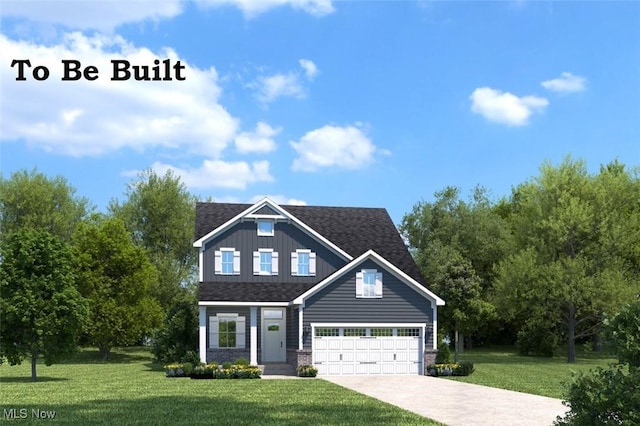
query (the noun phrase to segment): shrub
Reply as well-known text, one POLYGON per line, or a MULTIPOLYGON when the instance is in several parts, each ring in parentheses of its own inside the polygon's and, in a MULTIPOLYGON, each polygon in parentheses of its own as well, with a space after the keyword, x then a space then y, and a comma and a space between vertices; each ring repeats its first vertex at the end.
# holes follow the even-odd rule
POLYGON ((443 364, 450 363, 452 360, 451 350, 449 344, 443 341, 441 341, 437 349, 437 353, 435 361, 436 364, 443 364))
POLYGON ((169 364, 164 366, 166 377, 186 377, 185 371, 183 365, 178 363, 172 363, 174 364, 169 364))
POLYGON ((194 367, 194 366, 192 363, 188 362, 182 364, 182 370, 184 371, 184 375, 186 376, 190 376, 192 374, 194 367))
POLYGON ((239 357, 234 361, 234 365, 239 366, 248 366, 249 364, 249 360, 243 357, 239 357))
POLYGON ((222 367, 223 369, 227 370, 231 369, 232 363, 227 361, 228 362, 223 362, 222 367))
POLYGON ((256 366, 245 365, 247 366, 233 366, 231 370, 232 378, 241 379, 251 379, 260 378, 261 370, 256 366))
POLYGON ((554 351, 558 345, 558 336, 555 331, 535 321, 529 321, 517 335, 517 347, 521 355, 530 356, 537 356, 552 357, 554 351))
POLYGON ((433 364, 428 365, 426 369, 428 375, 436 377, 441 376, 467 376, 471 374, 475 371, 473 362, 466 361, 459 363, 433 364))
POLYGON ((296 370, 299 377, 316 377, 318 372, 318 369, 310 365, 299 365, 296 370))
POLYGON ((193 365, 197 365, 201 364, 200 356, 199 356, 198 352, 194 351, 187 351, 180 360, 183 363, 190 363, 193 365))
MULTIPOLYGON (((155 361, 167 363, 176 360, 182 360, 188 351, 195 351, 198 345, 198 313, 197 304, 184 302, 177 304, 170 309, 166 316, 162 325, 156 332, 152 340, 152 351, 155 361)), ((186 362, 192 362, 195 360, 186 360, 186 362)))

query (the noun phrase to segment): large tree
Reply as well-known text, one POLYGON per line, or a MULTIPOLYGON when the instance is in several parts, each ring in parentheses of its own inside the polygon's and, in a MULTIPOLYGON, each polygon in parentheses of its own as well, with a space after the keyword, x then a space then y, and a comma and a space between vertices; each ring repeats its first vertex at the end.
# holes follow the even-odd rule
POLYGON ((0 363, 5 357, 11 365, 20 364, 24 358, 30 358, 32 381, 36 381, 36 364, 38 356, 43 356, 46 365, 50 365, 70 355, 76 350, 79 336, 87 316, 87 304, 76 288, 74 256, 68 245, 44 230, 22 229, 3 236, 3 241, 0 247, 0 342, 0 363))
POLYGON ((469 201, 461 201, 459 188, 447 187, 441 191, 435 193, 435 200, 431 202, 420 201, 413 208, 412 212, 405 215, 400 226, 400 231, 409 243, 414 257, 427 281, 437 294, 444 298, 447 304, 439 315, 439 322, 446 333, 455 333, 455 323, 459 325, 458 329, 466 333, 475 332, 487 325, 492 316, 491 297, 491 288, 494 275, 494 265, 504 258, 512 249, 513 243, 508 222, 494 210, 486 192, 482 187, 476 187, 469 201))
POLYGON ((566 338, 568 362, 576 362, 575 345, 577 340, 590 336, 600 331, 603 316, 613 312, 638 291, 637 248, 640 243, 639 233, 637 229, 640 206, 640 192, 633 178, 616 163, 602 169, 600 177, 589 175, 585 163, 568 157, 557 168, 549 163, 542 164, 539 176, 514 188, 509 216, 517 242, 518 250, 497 267, 496 296, 501 311, 516 321, 520 319, 523 329, 532 321, 549 329, 559 328, 566 338))
POLYGON ((134 244, 128 231, 120 219, 95 216, 90 222, 80 224, 74 234, 74 243, 78 253, 79 271, 79 290, 90 303, 90 321, 86 331, 91 343, 98 347, 102 356, 106 361, 112 347, 131 345, 151 335, 153 329, 158 326, 162 317, 162 310, 152 294, 152 286, 157 280, 157 271, 149 260, 145 251, 134 244))
POLYGON ((124 222, 127 228, 132 234, 135 242, 146 250, 159 273, 159 279, 154 290, 157 299, 166 312, 177 301, 185 300, 186 290, 195 283, 197 263, 197 253, 192 246, 195 226, 195 210, 196 198, 188 192, 184 184, 169 170, 163 177, 150 170, 145 170, 138 175, 136 179, 128 184, 126 192, 127 199, 121 203, 113 199, 108 209, 124 222))
POLYGON ((35 169, 29 172, 25 170, 14 172, 9 179, 0 179, 0 232, 5 235, 11 232, 26 228, 44 230, 68 242, 76 225, 87 216, 92 208, 86 198, 75 196, 76 190, 68 184, 65 178, 58 176, 54 178, 49 178, 35 169))

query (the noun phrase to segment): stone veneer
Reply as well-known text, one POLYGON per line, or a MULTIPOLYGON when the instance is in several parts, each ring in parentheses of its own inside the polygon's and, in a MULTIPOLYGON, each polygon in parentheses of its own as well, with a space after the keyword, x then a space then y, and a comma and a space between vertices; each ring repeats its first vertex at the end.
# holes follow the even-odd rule
POLYGON ((426 349, 424 352, 424 370, 423 375, 427 375, 426 367, 431 364, 434 364, 436 359, 437 351, 438 350, 430 349, 426 349))
POLYGON ((287 363, 291 365, 295 368, 301 365, 312 365, 312 351, 308 349, 303 350, 293 349, 287 349, 287 363))
POLYGON ((224 362, 234 362, 238 358, 242 357, 250 360, 250 348, 245 348, 243 349, 208 349, 206 357, 207 363, 215 362, 220 364, 224 362))

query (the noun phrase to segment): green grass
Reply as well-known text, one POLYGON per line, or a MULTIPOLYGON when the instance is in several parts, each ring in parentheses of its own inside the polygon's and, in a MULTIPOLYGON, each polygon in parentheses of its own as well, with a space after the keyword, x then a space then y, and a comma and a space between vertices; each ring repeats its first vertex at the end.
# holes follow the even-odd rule
POLYGON ((565 384, 571 381, 573 372, 586 371, 598 366, 604 366, 616 360, 613 356, 604 353, 584 352, 578 353, 576 364, 568 364, 565 356, 556 356, 552 358, 538 357, 527 357, 519 355, 514 348, 485 348, 466 351, 458 357, 462 361, 466 360, 474 362, 475 371, 471 376, 451 378, 458 381, 483 385, 563 399, 565 395, 565 384))
POLYGON ((5 413, 10 409, 26 409, 27 419, 19 424, 41 423, 31 415, 33 409, 56 412, 54 423, 90 425, 95 424, 153 425, 196 424, 324 425, 329 424, 403 424, 438 425, 438 423, 393 406, 319 379, 267 380, 193 380, 186 378, 166 378, 160 367, 151 363, 149 353, 139 349, 115 350, 109 362, 102 362, 96 350, 84 350, 69 362, 48 367, 38 364, 38 383, 30 383, 30 363, 11 367, 5 364, 0 367, 0 421, 7 421, 5 413))

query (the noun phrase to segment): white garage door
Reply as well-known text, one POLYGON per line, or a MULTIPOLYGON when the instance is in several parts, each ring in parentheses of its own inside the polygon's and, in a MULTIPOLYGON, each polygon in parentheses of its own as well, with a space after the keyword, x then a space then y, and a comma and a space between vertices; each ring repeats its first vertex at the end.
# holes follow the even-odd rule
POLYGON ((422 374, 422 327, 375 327, 313 327, 313 364, 319 371, 319 375, 388 374, 422 374))

